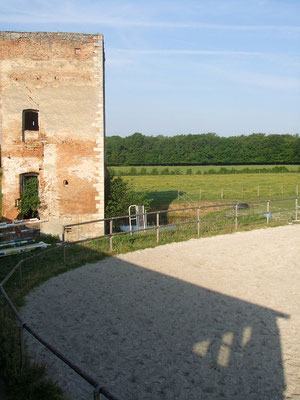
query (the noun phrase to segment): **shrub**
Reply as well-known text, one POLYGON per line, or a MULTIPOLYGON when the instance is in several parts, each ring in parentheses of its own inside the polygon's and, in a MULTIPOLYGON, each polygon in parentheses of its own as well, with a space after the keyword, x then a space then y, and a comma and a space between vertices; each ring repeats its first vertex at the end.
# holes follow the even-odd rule
POLYGON ((135 167, 131 167, 129 171, 128 175, 137 175, 137 171, 135 167))
POLYGON ((186 175, 192 175, 192 169, 190 168, 189 167, 186 171, 186 175))
POLYGON ((38 213, 38 209, 40 205, 40 201, 38 193, 38 180, 35 176, 26 180, 24 185, 24 189, 18 208, 19 212, 20 211, 23 218, 32 218, 37 217, 38 213))
POLYGON ((139 174, 142 175, 147 175, 147 169, 144 167, 142 167, 139 174))
POLYGON ((106 178, 106 198, 105 217, 107 218, 117 216, 128 215, 128 209, 129 205, 133 204, 149 206, 151 202, 151 199, 146 198, 146 192, 139 193, 135 192, 132 186, 127 182, 123 181, 123 179, 119 177, 114 178, 110 176, 106 178))

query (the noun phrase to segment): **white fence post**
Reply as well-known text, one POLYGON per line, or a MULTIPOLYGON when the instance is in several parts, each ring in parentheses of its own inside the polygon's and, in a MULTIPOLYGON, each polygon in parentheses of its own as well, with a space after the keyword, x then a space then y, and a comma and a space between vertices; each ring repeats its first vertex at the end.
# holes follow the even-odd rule
POLYGON ((110 219, 109 224, 110 225, 109 232, 110 247, 110 251, 112 251, 113 245, 113 235, 112 237, 113 229, 113 221, 114 220, 110 219))

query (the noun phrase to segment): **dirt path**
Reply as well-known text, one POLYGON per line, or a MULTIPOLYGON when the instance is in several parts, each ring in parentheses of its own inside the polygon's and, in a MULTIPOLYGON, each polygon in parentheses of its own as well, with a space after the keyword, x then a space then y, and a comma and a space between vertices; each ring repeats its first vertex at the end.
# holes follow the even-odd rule
MULTIPOLYGON (((233 400, 265 400, 300 399, 300 226, 287 226, 188 241, 135 252, 107 259, 96 264, 86 266, 51 279, 28 296, 23 312, 25 319, 64 354, 125 400, 146 399, 233 400)), ((28 340, 30 351, 50 366, 51 375, 62 385, 72 400, 91 399, 92 389, 34 341, 28 340)))

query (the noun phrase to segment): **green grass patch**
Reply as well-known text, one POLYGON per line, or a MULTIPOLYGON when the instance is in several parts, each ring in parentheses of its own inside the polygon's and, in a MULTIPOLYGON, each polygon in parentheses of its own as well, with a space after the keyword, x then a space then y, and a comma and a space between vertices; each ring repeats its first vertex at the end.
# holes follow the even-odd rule
POLYGON ((300 173, 284 173, 282 174, 247 174, 225 175, 187 175, 133 176, 124 176, 123 179, 131 183, 136 191, 147 191, 149 198, 153 199, 152 206, 158 206, 163 205, 168 206, 173 203, 178 204, 199 203, 207 201, 249 201, 267 199, 275 199, 296 196, 297 186, 300 187, 300 173))

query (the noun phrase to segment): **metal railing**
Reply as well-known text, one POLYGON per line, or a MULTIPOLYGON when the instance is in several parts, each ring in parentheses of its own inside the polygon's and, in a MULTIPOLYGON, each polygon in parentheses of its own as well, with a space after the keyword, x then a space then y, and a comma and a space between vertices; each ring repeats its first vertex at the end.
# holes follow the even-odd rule
POLYGON ((107 400, 121 400, 117 396, 113 394, 106 388, 99 383, 96 379, 92 377, 76 365, 53 346, 49 343, 25 322, 6 292, 4 286, 13 275, 18 271, 19 273, 19 286, 22 287, 22 264, 33 258, 38 257, 56 249, 55 247, 44 251, 36 255, 28 257, 20 261, 16 265, 6 276, 0 283, 0 291, 18 321, 19 330, 20 352, 20 369, 23 370, 25 358, 24 333, 24 329, 39 342, 80 376, 94 388, 93 395, 93 400, 100 400, 101 393, 107 400))
MULTIPOLYGON (((149 226, 135 229, 130 229, 126 231, 113 231, 113 223, 123 220, 129 220, 130 217, 135 217, 138 215, 128 215, 101 219, 88 221, 65 225, 63 229, 64 261, 65 259, 65 248, 70 244, 75 244, 103 238, 108 238, 110 251, 113 251, 113 238, 117 236, 126 235, 142 232, 152 231, 156 231, 156 242, 159 243, 160 239, 160 231, 169 227, 176 228, 182 225, 188 225, 197 224, 197 236, 201 237, 201 224, 204 222, 234 219, 234 226, 237 231, 238 227, 238 221, 243 218, 251 216, 264 216, 266 220, 266 224, 269 224, 271 217, 284 212, 293 212, 295 216, 294 220, 298 221, 298 197, 291 198, 277 199, 272 200, 248 202, 248 203, 224 203, 200 206, 195 206, 186 208, 171 209, 147 212, 147 218, 153 216, 154 224, 149 226), (72 229, 87 226, 93 224, 99 224, 100 228, 98 233, 96 228, 95 234, 81 237, 74 240, 68 240, 68 234, 72 233, 72 229), (190 212, 195 211, 195 217, 184 221, 178 221, 162 224, 161 219, 161 214, 169 214, 190 212), (234 212, 232 214, 219 217, 201 218, 200 213, 205 210, 219 210, 229 208, 234 212), (254 211, 254 206, 266 205, 265 210, 257 212, 253 211, 251 215, 240 211, 242 204, 247 204, 248 207, 252 206, 254 211), (270 203, 295 201, 295 206, 291 208, 270 209, 270 203), (107 228, 108 233, 105 233, 105 225, 107 228)), ((119 223, 115 224, 119 227, 119 223)))

